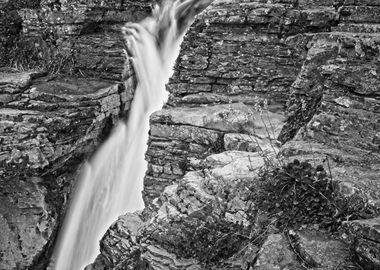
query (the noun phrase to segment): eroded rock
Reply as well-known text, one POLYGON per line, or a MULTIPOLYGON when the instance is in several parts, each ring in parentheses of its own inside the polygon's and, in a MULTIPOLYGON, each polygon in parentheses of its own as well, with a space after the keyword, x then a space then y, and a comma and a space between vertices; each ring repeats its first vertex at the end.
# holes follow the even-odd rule
POLYGON ((81 162, 92 154, 97 146, 109 132, 112 126, 128 106, 123 105, 132 98, 122 100, 122 95, 130 95, 120 83, 90 79, 60 78, 42 77, 41 73, 26 72, 28 73, 1 73, 0 93, 8 93, 11 97, 0 110, 0 181, 2 188, 0 195, 1 206, 0 211, 3 232, 0 248, 2 254, 1 269, 25 269, 29 267, 44 268, 47 262, 55 236, 65 210, 71 189, 75 182, 81 162))

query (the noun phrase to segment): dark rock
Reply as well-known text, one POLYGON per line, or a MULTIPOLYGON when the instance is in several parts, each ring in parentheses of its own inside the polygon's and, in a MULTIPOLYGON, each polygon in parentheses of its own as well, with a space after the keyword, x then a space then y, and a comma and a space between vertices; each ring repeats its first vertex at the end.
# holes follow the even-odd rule
POLYGON ((364 239, 359 239, 355 246, 355 252, 359 262, 363 269, 368 270, 372 270, 379 269, 380 267, 380 245, 379 243, 364 239))
POLYGON ((380 265, 380 256, 379 258, 380 250, 380 218, 373 218, 375 219, 359 220, 349 221, 344 223, 342 227, 343 237, 347 242, 351 244, 359 262, 362 267, 367 270, 379 269, 380 265))
POLYGON ((380 243, 380 218, 373 218, 375 219, 359 220, 345 222, 344 225, 345 228, 348 229, 349 233, 353 234, 359 237, 368 239, 372 241, 380 243))

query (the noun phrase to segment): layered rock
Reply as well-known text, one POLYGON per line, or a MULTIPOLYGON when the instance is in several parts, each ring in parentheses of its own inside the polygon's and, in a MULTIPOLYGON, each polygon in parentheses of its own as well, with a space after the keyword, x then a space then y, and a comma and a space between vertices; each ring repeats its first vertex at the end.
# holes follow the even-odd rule
POLYGON ((153 1, 21 1, 0 1, 0 180, 2 188, 0 192, 0 225, 3 232, 0 243, 0 269, 45 269, 73 186, 78 176, 81 163, 88 158, 108 135, 112 127, 120 117, 126 117, 136 84, 130 63, 126 61, 120 28, 126 22, 137 21, 147 16, 151 11, 150 7, 153 1))
POLYGON ((24 269, 32 266, 37 267, 48 259, 43 257, 48 255, 67 203, 71 188, 74 184, 81 162, 90 155, 108 134, 111 128, 120 116, 124 114, 132 97, 132 92, 127 93, 124 85, 116 82, 85 79, 40 77, 44 74, 32 73, 0 73, 0 94, 2 106, 0 110, 0 180, 2 188, 0 193, 1 209, 0 207, 1 227, 3 231, 0 248, 2 255, 0 269, 24 269))
POLYGON ((125 22, 138 21, 150 14, 150 7, 153 1, 86 1, 52 1, 48 0, 30 1, 10 1, 3 4, 0 11, 5 16, 0 21, 0 61, 0 67, 4 65, 10 65, 20 69, 29 69, 34 68, 45 69, 52 73, 64 73, 83 77, 94 76, 106 79, 121 79, 123 71, 125 59, 123 51, 124 47, 119 29, 125 22))
POLYGON ((304 0, 296 1, 243 1, 217 1, 198 18, 186 36, 173 75, 168 86, 170 97, 166 107, 151 117, 151 131, 147 157, 149 168, 144 182, 145 220, 136 243, 141 253, 139 259, 142 269, 243 269, 302 269, 306 267, 313 269, 377 269, 378 242, 374 232, 379 224, 377 219, 352 221, 352 225, 342 226, 345 243, 328 232, 316 232, 310 229, 290 231, 289 235, 280 233, 269 225, 262 242, 252 237, 258 222, 247 219, 243 213, 247 213, 245 196, 229 186, 239 174, 244 179, 251 177, 250 184, 255 183, 255 173, 240 174, 240 165, 245 166, 240 156, 250 157, 254 168, 258 169, 268 155, 263 149, 273 152, 269 156, 275 156, 278 129, 282 129, 279 138, 284 144, 282 154, 290 159, 301 159, 324 165, 333 180, 341 181, 340 193, 351 199, 347 218, 371 218, 378 215, 378 120, 378 72, 379 62, 378 38, 380 6, 377 0, 361 1, 304 0), (203 239, 210 239, 225 226, 239 233, 242 246, 234 246, 236 238, 230 237, 229 253, 208 253, 208 243, 203 239), (231 219, 226 218, 231 193, 237 206, 231 219), (226 204, 226 208, 214 206, 219 199, 226 204), (205 228, 211 238, 203 237, 199 232, 205 228), (280 119, 284 113, 288 116, 285 127, 280 119), (196 243, 203 247, 203 254, 198 253, 196 243), (210 178, 215 186, 208 190, 210 178), (265 115, 270 115, 268 122, 263 121, 265 115), (229 150, 240 150, 238 156, 229 150), (243 227, 232 227, 235 221, 243 227), (222 190, 225 197, 221 196, 216 190, 222 190), (257 121, 262 121, 261 132, 257 121), (217 257, 217 262, 209 262, 217 257))
POLYGON ((101 253, 91 269, 117 269, 123 262, 128 260, 129 266, 138 265, 155 269, 204 269, 205 265, 213 263, 221 256, 226 259, 218 269, 237 269, 251 262, 258 248, 249 244, 249 229, 250 221, 245 212, 249 208, 248 199, 249 190, 243 188, 248 183, 254 181, 260 167, 265 163, 260 154, 241 151, 228 151, 223 153, 212 155, 201 161, 200 170, 187 173, 181 181, 177 184, 167 187, 156 202, 157 211, 148 222, 144 223, 135 236, 129 228, 120 231, 115 229, 123 226, 125 215, 115 223, 106 234, 101 246, 101 253), (109 244, 111 234, 113 239, 118 239, 127 233, 134 237, 127 237, 128 245, 123 245, 121 251, 119 244, 117 250, 109 244), (107 251, 110 249, 123 255, 123 259, 114 261, 115 257, 107 251), (130 247, 138 248, 139 256, 133 256, 136 254, 130 247), (231 256, 240 251, 235 257, 226 260, 231 256))
MULTIPOLYGON (((380 5, 377 0, 355 1, 310 0, 288 1, 242 1, 217 1, 197 19, 185 38, 174 74, 168 86, 171 95, 165 108, 151 117, 151 129, 147 159, 149 163, 144 183, 144 199, 147 206, 142 217, 145 223, 136 216, 122 216, 111 228, 101 241, 101 253, 90 269, 260 269, 313 267, 317 269, 335 269, 342 266, 352 269, 357 267, 350 255, 349 246, 363 269, 377 269, 379 244, 377 235, 379 192, 378 171, 379 156, 378 141, 379 27, 380 5), (333 179, 341 182, 341 193, 354 199, 349 207, 356 217, 373 219, 351 221, 342 226, 344 243, 325 232, 295 231, 289 237, 268 226, 268 230, 257 239, 255 232, 258 221, 249 220, 249 201, 245 187, 255 188, 259 169, 269 159, 277 154, 276 138, 281 128, 280 140, 285 144, 281 152, 285 156, 324 164, 333 179), (285 111, 289 118, 283 129, 285 111)), ((23 133, 23 126, 35 128, 34 123, 50 124, 49 119, 56 117, 61 132, 69 127, 89 136, 74 137, 67 143, 58 140, 64 147, 50 143, 56 129, 38 131, 48 147, 44 148, 28 137, 19 138, 27 147, 10 154, 6 148, 5 164, 25 169, 26 175, 11 175, 17 182, 19 201, 6 201, 6 205, 19 209, 28 209, 28 225, 38 222, 38 226, 16 228, 9 214, 0 219, 7 233, 4 239, 9 258, 21 258, 23 254, 14 245, 13 239, 20 238, 22 249, 37 255, 52 233, 56 215, 55 204, 44 198, 51 188, 65 194, 75 168, 62 176, 57 168, 91 152, 106 124, 127 108, 124 104, 130 97, 121 85, 114 88, 106 86, 93 95, 70 97, 76 90, 69 81, 56 82, 54 89, 61 89, 58 94, 36 81, 36 86, 23 86, 23 75, 20 80, 8 79, 0 100, 7 108, 3 113, 16 112, 4 121, 22 122, 6 128, 4 132, 23 133), (19 235, 31 228, 38 233, 30 235, 37 244, 33 251, 19 235), (82 113, 94 120, 80 125, 70 117, 82 113), (55 170, 36 179, 36 170, 55 170), (30 200, 25 199, 30 193, 39 194, 30 200), (20 106, 27 108, 26 114, 19 113, 20 106), (71 143, 79 148, 66 149, 71 143), (45 238, 33 238, 42 232, 45 238), (19 84, 22 90, 11 91, 19 84)), ((50 71, 76 72, 106 78, 119 79, 122 72, 122 47, 115 30, 125 19, 121 11, 133 6, 138 17, 138 7, 146 8, 145 2, 124 2, 119 5, 106 4, 100 1, 84 5, 76 1, 68 3, 43 1, 18 12, 18 24, 12 33, 19 34, 21 22, 32 46, 31 55, 51 61, 50 71)), ((29 264, 36 255, 28 255, 19 267, 29 264)), ((8 1, 3 1, 0 8, 8 7, 8 1)), ((133 73, 127 69, 127 77, 133 73)))
POLYGON ((148 170, 144 182, 144 200, 148 205, 161 194, 165 187, 179 180, 186 171, 197 169, 199 160, 213 153, 217 153, 227 150, 245 150, 251 148, 252 151, 271 149, 277 143, 273 140, 279 132, 284 119, 282 115, 266 111, 260 114, 252 107, 240 103, 192 108, 180 108, 166 109, 153 114, 151 118, 150 140, 148 150, 146 154, 148 162, 148 170))
MULTIPOLYGON (((295 134, 295 138, 287 143, 284 147, 284 154, 292 158, 313 160, 324 164, 331 174, 332 179, 340 183, 341 192, 350 198, 351 213, 362 219, 378 216, 380 194, 379 178, 379 148, 378 135, 380 128, 378 121, 379 117, 378 107, 380 94, 379 89, 379 38, 378 29, 380 22, 379 17, 372 14, 380 14, 380 4, 375 2, 364 3, 350 2, 340 8, 340 20, 338 25, 332 28, 333 32, 317 34, 309 39, 307 56, 297 80, 293 84, 291 90, 291 96, 288 102, 289 120, 282 132, 280 139, 287 140, 295 134)), ((356 244, 353 249, 365 269, 376 269, 378 265, 378 258, 369 254, 377 254, 379 247, 379 243, 370 241, 369 243, 356 244)), ((366 241, 357 236, 358 241, 366 241)))

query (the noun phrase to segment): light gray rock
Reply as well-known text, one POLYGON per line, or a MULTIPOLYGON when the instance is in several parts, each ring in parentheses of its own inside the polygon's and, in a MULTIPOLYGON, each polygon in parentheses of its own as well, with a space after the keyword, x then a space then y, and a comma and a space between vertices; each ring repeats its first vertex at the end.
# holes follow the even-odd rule
POLYGON ((346 269, 344 268, 350 269, 355 265, 351 262, 352 258, 352 255, 348 244, 336 239, 332 238, 329 233, 312 230, 305 230, 307 231, 293 232, 296 248, 298 253, 309 266, 326 269, 340 269, 338 268, 346 269))
POLYGON ((258 254, 257 260, 254 265, 251 269, 256 270, 270 270, 274 269, 283 270, 300 270, 304 268, 301 265, 297 260, 297 258, 295 254, 289 245, 286 238, 281 234, 270 234, 262 246, 258 254))

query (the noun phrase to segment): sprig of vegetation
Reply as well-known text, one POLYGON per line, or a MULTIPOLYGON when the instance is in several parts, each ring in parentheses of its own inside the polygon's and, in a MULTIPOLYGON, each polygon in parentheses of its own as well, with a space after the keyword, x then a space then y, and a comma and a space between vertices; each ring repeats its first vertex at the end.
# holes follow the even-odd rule
POLYGON ((267 212, 270 217, 276 219, 276 226, 281 229, 296 228, 306 225, 315 225, 326 230, 335 231, 340 226, 343 221, 359 218, 366 212, 370 217, 375 213, 366 202, 355 197, 345 197, 339 190, 339 182, 335 181, 327 173, 322 165, 313 166, 308 162, 295 160, 285 165, 265 172, 262 176, 262 188, 258 191, 253 191, 256 207, 262 211, 267 212))

